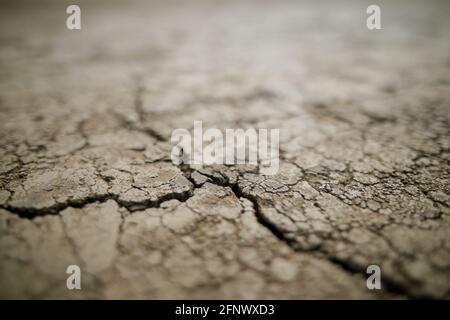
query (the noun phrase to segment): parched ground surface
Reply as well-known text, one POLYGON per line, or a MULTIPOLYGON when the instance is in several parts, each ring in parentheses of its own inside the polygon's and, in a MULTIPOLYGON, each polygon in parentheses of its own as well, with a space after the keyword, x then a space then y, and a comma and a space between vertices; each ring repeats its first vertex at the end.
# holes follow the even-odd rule
POLYGON ((257 1, 79 2, 82 12, 82 31, 70 31, 65 28, 67 2, 1 2, 0 15, 0 298, 410 298, 415 297, 450 298, 450 126, 450 36, 449 3, 445 1, 392 1, 381 3, 383 31, 368 31, 365 25, 367 1, 257 1), (281 167, 277 176, 260 176, 257 168, 245 166, 177 167, 170 160, 170 134, 176 128, 192 128, 194 120, 202 120, 205 126, 224 128, 280 128, 281 167), (366 267, 372 264, 381 266, 383 291, 366 289, 366 267), (75 263, 82 269, 82 290, 66 290, 66 267, 75 263))

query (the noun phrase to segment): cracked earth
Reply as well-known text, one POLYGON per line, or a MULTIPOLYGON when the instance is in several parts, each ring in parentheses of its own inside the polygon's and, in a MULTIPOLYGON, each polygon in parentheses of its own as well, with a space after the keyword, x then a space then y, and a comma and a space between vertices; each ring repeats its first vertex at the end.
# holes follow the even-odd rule
POLYGON ((5 298, 334 298, 450 298, 450 112, 449 3, 444 1, 381 1, 383 31, 368 31, 365 26, 367 2, 361 1, 155 2, 81 1, 82 31, 70 31, 65 28, 65 4, 56 2, 18 2, 0 3, 0 297, 5 298), (194 120, 202 120, 205 127, 230 128, 280 128, 280 171, 274 176, 260 176, 258 168, 246 166, 176 167, 170 160, 170 134, 175 128, 192 128, 194 120), (82 290, 66 290, 66 267, 75 263, 82 269, 82 290), (382 291, 366 289, 366 267, 372 264, 381 266, 382 291))

